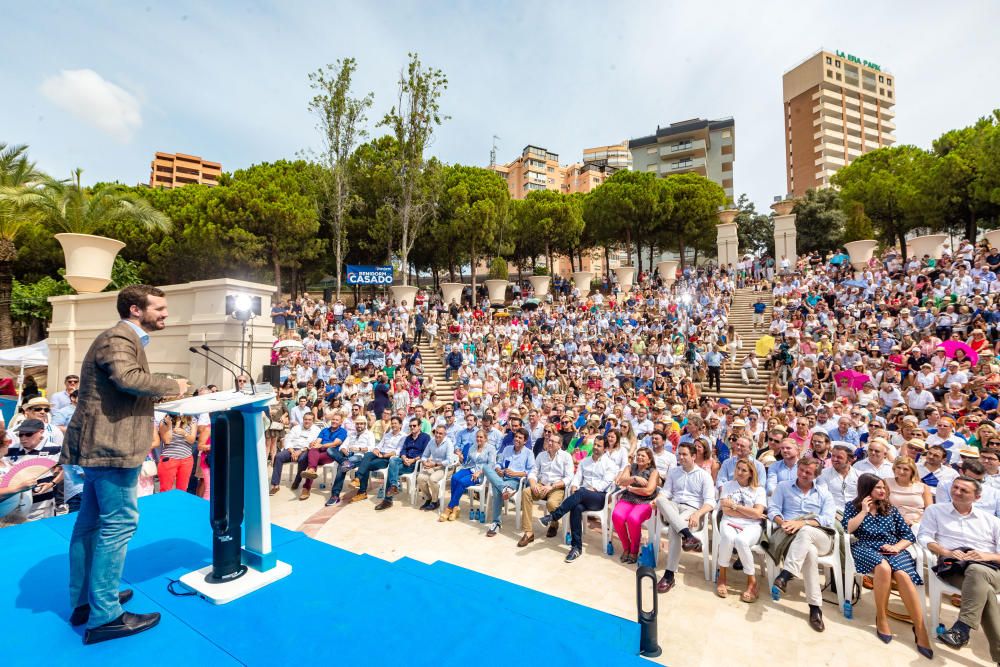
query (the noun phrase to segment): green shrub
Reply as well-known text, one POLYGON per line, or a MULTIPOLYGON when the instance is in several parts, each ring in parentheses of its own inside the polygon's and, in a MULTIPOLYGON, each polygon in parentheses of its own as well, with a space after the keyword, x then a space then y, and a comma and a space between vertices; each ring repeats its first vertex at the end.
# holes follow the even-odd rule
POLYGON ((507 262, 501 257, 495 257, 490 264, 489 275, 489 279, 508 280, 509 278, 509 271, 507 262))

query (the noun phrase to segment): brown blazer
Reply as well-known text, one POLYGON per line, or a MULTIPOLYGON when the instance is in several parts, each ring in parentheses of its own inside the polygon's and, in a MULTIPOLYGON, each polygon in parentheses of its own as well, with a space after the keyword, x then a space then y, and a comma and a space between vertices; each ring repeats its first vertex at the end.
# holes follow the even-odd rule
POLYGON ((99 335, 92 344, 82 363, 77 407, 68 426, 60 459, 60 463, 99 467, 132 468, 140 466, 150 450, 153 438, 153 408, 156 397, 179 394, 179 384, 173 380, 150 375, 145 353, 138 334, 130 325, 122 321, 99 335))

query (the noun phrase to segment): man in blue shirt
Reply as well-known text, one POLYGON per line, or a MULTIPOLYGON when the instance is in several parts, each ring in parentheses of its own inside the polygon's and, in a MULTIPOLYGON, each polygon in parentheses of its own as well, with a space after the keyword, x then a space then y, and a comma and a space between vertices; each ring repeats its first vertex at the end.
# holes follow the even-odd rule
POLYGON ((486 468, 485 473, 488 481, 491 485, 491 512, 492 520, 486 537, 494 537, 499 531, 501 526, 500 513, 502 505, 519 489, 523 479, 530 473, 534 465, 534 458, 532 449, 525 446, 529 437, 526 429, 521 428, 514 433, 513 444, 501 450, 498 456, 495 469, 486 468))
POLYGON ((470 447, 475 443, 476 433, 478 432, 476 416, 470 412, 465 415, 465 419, 466 427, 459 430, 454 437, 455 449, 463 453, 463 457, 467 455, 468 447, 470 447))
POLYGON ((402 474, 412 473, 430 441, 430 435, 421 431, 421 420, 416 417, 411 417, 409 423, 409 433, 403 440, 399 456, 391 457, 387 471, 385 498, 374 509, 381 511, 392 507, 393 502, 392 498, 399 492, 399 479, 402 474))
POLYGON ((775 526, 772 541, 791 539, 783 560, 782 569, 776 578, 771 590, 772 598, 777 602, 786 590, 789 580, 798 576, 803 576, 810 611, 809 624, 817 633, 825 630, 821 609, 822 599, 818 557, 830 553, 834 544, 835 503, 828 490, 815 485, 814 481, 820 469, 820 461, 808 456, 798 460, 796 479, 779 483, 769 501, 768 516, 775 526))
POLYGON ((710 391, 714 380, 717 392, 721 393, 721 366, 723 359, 723 354, 717 349, 711 349, 704 355, 708 373, 708 386, 710 391))

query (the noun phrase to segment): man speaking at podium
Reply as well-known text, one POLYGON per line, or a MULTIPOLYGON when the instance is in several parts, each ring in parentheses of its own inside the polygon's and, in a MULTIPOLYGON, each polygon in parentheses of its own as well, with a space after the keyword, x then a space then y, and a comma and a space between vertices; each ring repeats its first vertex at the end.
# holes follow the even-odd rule
POLYGON ((117 309, 122 321, 98 335, 82 362, 77 409, 68 425, 60 463, 81 466, 84 472, 84 490, 70 545, 70 602, 73 612, 69 621, 74 625, 87 624, 84 645, 136 634, 153 627, 160 621, 159 613, 135 614, 123 611, 122 604, 132 598, 132 590, 119 591, 127 546, 138 524, 137 485, 140 469, 153 441, 153 406, 158 397, 184 395, 189 382, 151 376, 144 350, 149 341, 149 332, 163 330, 168 313, 164 291, 148 285, 132 285, 118 292, 117 309))

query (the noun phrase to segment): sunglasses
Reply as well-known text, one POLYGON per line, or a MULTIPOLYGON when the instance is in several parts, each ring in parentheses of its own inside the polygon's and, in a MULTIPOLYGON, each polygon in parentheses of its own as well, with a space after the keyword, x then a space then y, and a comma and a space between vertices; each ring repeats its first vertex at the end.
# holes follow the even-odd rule
POLYGON ((39 407, 30 407, 32 408, 27 408, 28 411, 32 411, 51 412, 51 408, 39 407))

